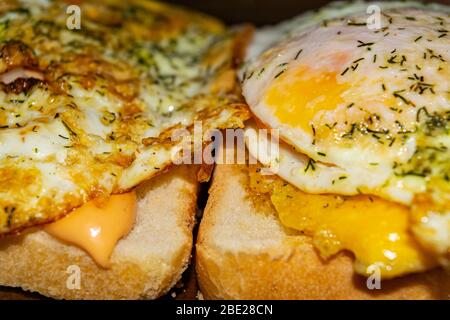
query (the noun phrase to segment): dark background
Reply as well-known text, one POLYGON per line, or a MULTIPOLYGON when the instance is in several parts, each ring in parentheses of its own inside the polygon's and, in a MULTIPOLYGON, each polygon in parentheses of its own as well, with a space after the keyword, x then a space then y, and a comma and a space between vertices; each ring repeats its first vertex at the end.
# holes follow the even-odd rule
MULTIPOLYGON (((217 17, 229 24, 233 24, 245 22, 251 22, 257 25, 271 24, 279 22, 284 19, 287 19, 307 10, 316 9, 330 2, 329 0, 250 0, 169 0, 165 2, 171 2, 195 9, 212 15, 217 17)), ((421 1, 424 2, 430 2, 450 4, 450 0, 436 0, 432 1, 421 1)))

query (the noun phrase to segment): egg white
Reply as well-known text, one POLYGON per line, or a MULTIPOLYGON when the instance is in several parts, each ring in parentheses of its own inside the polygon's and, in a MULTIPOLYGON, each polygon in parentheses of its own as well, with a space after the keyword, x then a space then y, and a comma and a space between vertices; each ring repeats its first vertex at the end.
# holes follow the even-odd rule
POLYGON ((233 74, 233 53, 237 30, 230 33, 214 19, 155 2, 135 0, 129 1, 99 1, 79 4, 83 15, 81 29, 69 30, 66 25, 66 3, 62 1, 34 1, 21 0, 7 2, 0 16, 0 158, 0 234, 12 232, 31 226, 53 221, 93 198, 124 192, 168 167, 179 155, 181 141, 171 141, 170 134, 175 128, 189 130, 195 120, 203 120, 203 130, 242 125, 241 119, 248 115, 233 78, 221 79, 222 74, 233 74), (19 86, 10 88, 17 77, 33 84, 24 89, 19 86), (14 53, 18 66, 11 62, 14 53), (225 83, 221 88, 215 82, 225 83))
MULTIPOLYGON (((364 27, 348 25, 349 20, 362 21, 364 17, 357 16, 331 22, 325 27, 319 26, 298 34, 263 53, 247 70, 243 86, 243 93, 254 115, 267 126, 280 130, 280 137, 313 160, 342 168, 350 178, 345 184, 353 184, 353 189, 376 193, 404 203, 410 203, 415 193, 422 192, 426 185, 426 181, 411 175, 398 176, 395 164, 407 163, 417 151, 422 129, 416 119, 425 111, 421 107, 426 105, 426 112, 444 114, 450 109, 448 94, 450 87, 450 70, 447 62, 450 58, 450 47, 447 39, 435 31, 441 27, 444 31, 450 24, 450 20, 446 14, 407 9, 400 11, 387 12, 392 22, 383 21, 384 31, 374 31, 364 27), (295 89, 296 69, 301 71, 305 67, 306 81, 312 82, 326 72, 332 72, 336 79, 336 85, 345 84, 347 88, 338 94, 343 101, 327 110, 320 110, 310 119, 309 124, 313 129, 286 122, 277 116, 280 106, 277 101, 271 106, 267 101, 268 92, 275 86, 292 85, 295 89), (433 90, 423 93, 408 90, 415 82, 418 73, 432 85, 433 90), (436 53, 440 59, 423 59, 426 52, 436 53), (407 61, 396 64, 388 62, 404 56, 407 61), (346 137, 355 124, 363 134, 356 129, 350 138, 346 137), (422 43, 414 40, 419 37, 434 40, 422 43), (377 176, 378 186, 373 184, 373 176, 377 176), (415 21, 407 20, 414 15, 415 21), (415 66, 421 66, 420 72, 415 66), (325 131, 324 136, 317 135, 325 131), (286 80, 281 80, 286 73, 286 80)), ((448 148, 448 139, 443 133, 429 142, 428 146, 437 145, 448 148)), ((302 118, 309 106, 293 106, 292 116, 302 118)), ((281 98, 303 93, 284 92, 281 98)), ((324 183, 323 189, 332 188, 331 181, 324 183)))
MULTIPOLYGON (((248 54, 249 59, 241 74, 244 95, 259 125, 277 130, 281 141, 278 154, 270 154, 268 148, 273 141, 262 136, 258 144, 246 143, 250 154, 277 175, 302 190, 311 193, 330 193, 348 195, 371 194, 413 207, 413 212, 421 212, 411 221, 412 230, 422 244, 439 255, 443 265, 448 264, 450 225, 448 221, 450 210, 448 205, 450 164, 450 42, 448 32, 450 25, 450 7, 439 5, 424 6, 413 2, 392 2, 379 4, 383 10, 381 29, 371 30, 365 26, 368 16, 364 11, 371 4, 359 1, 353 4, 345 3, 331 5, 315 13, 308 13, 273 27, 267 27, 259 31, 248 54), (311 115, 309 110, 327 99, 338 102, 311 115), (424 196, 434 209, 422 209, 417 205, 424 196), (306 98, 300 97, 296 100, 294 96, 302 93, 306 98), (328 97, 335 89, 337 97, 328 97), (291 101, 301 101, 302 105, 294 105, 291 101)), ((255 123, 248 125, 247 130, 257 130, 255 123)))

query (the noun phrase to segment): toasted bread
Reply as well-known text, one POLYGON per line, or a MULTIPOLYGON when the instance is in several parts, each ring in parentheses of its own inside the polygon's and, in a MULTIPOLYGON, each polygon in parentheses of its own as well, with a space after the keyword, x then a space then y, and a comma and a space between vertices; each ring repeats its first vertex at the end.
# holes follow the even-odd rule
POLYGON ((276 213, 268 206, 258 206, 250 195, 247 171, 243 165, 217 165, 215 172, 209 198, 200 226, 196 250, 196 267, 199 283, 203 296, 207 299, 448 299, 450 294, 450 275, 440 268, 428 272, 406 276, 392 280, 381 281, 381 289, 369 290, 366 284, 366 278, 356 275, 353 270, 353 257, 347 253, 342 253, 327 261, 322 260, 313 247, 309 238, 286 229, 279 223, 276 213))
POLYGON ((98 266, 87 253, 77 247, 62 243, 36 227, 18 236, 7 237, 0 240, 0 285, 9 286, 40 293, 46 296, 59 299, 119 299, 156 298, 164 294, 177 282, 188 265, 190 259, 193 239, 192 230, 194 226, 198 183, 196 177, 197 167, 178 166, 136 188, 138 199, 136 222, 130 233, 119 241, 111 257, 112 267, 107 270, 98 266), (73 269, 69 266, 79 268, 80 280, 78 289, 70 283, 73 269))

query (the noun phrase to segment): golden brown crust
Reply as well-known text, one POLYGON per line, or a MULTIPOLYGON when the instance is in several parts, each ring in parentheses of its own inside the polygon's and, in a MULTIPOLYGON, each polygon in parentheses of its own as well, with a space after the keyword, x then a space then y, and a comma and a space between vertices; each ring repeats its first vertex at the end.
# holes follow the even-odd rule
POLYGON ((196 249, 196 266, 199 284, 205 298, 212 299, 448 299, 450 292, 450 276, 444 270, 438 269, 424 273, 411 275, 393 280, 381 281, 381 290, 368 290, 365 278, 355 275, 353 271, 352 258, 349 254, 341 254, 327 262, 320 259, 307 237, 296 235, 291 235, 279 225, 274 216, 258 212, 249 198, 245 185, 246 174, 238 166, 226 165, 217 165, 209 199, 200 227, 196 249))
POLYGON ((249 24, 245 24, 238 29, 237 35, 236 39, 234 43, 234 67, 238 68, 243 62, 246 56, 248 47, 251 40, 252 40, 253 36, 255 30, 253 26, 249 24))
POLYGON ((189 261, 192 247, 192 231, 195 219, 197 191, 196 167, 179 166, 137 187, 138 203, 138 211, 136 224, 128 236, 119 242, 112 256, 112 269, 102 269, 83 251, 75 247, 63 244, 37 228, 19 236, 8 237, 0 241, 0 285, 22 288, 26 290, 38 292, 46 296, 61 299, 124 299, 155 298, 167 292, 179 280, 189 261), (81 273, 81 288, 77 290, 68 289, 67 284, 70 275, 66 269, 72 265, 79 266, 81 273))

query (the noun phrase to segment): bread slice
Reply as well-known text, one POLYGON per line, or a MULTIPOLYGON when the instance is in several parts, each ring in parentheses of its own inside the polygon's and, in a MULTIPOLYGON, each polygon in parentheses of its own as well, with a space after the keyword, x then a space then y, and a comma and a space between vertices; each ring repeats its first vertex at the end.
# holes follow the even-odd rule
POLYGON ((61 299, 121 299, 156 298, 166 293, 180 278, 190 259, 193 239, 192 230, 194 225, 198 184, 196 179, 197 167, 178 166, 159 176, 137 187, 138 205, 136 222, 131 232, 124 238, 119 241, 112 255, 112 269, 102 269, 82 250, 76 247, 64 244, 37 228, 22 235, 4 238, 0 242, 0 285, 22 288, 26 290, 38 292, 46 296, 61 299), (73 265, 78 266, 80 271, 80 289, 74 289, 69 277, 74 274, 68 267, 73 265))
POLYGON ((259 205, 249 196, 247 171, 238 165, 217 165, 215 172, 209 198, 200 226, 196 248, 196 267, 199 283, 203 296, 208 299, 448 299, 450 294, 450 275, 441 269, 391 280, 381 281, 381 290, 368 290, 366 284, 366 279, 354 274, 351 255, 343 253, 328 261, 321 260, 312 245, 308 237, 296 234, 282 227, 278 221, 275 213, 269 206, 259 205))

